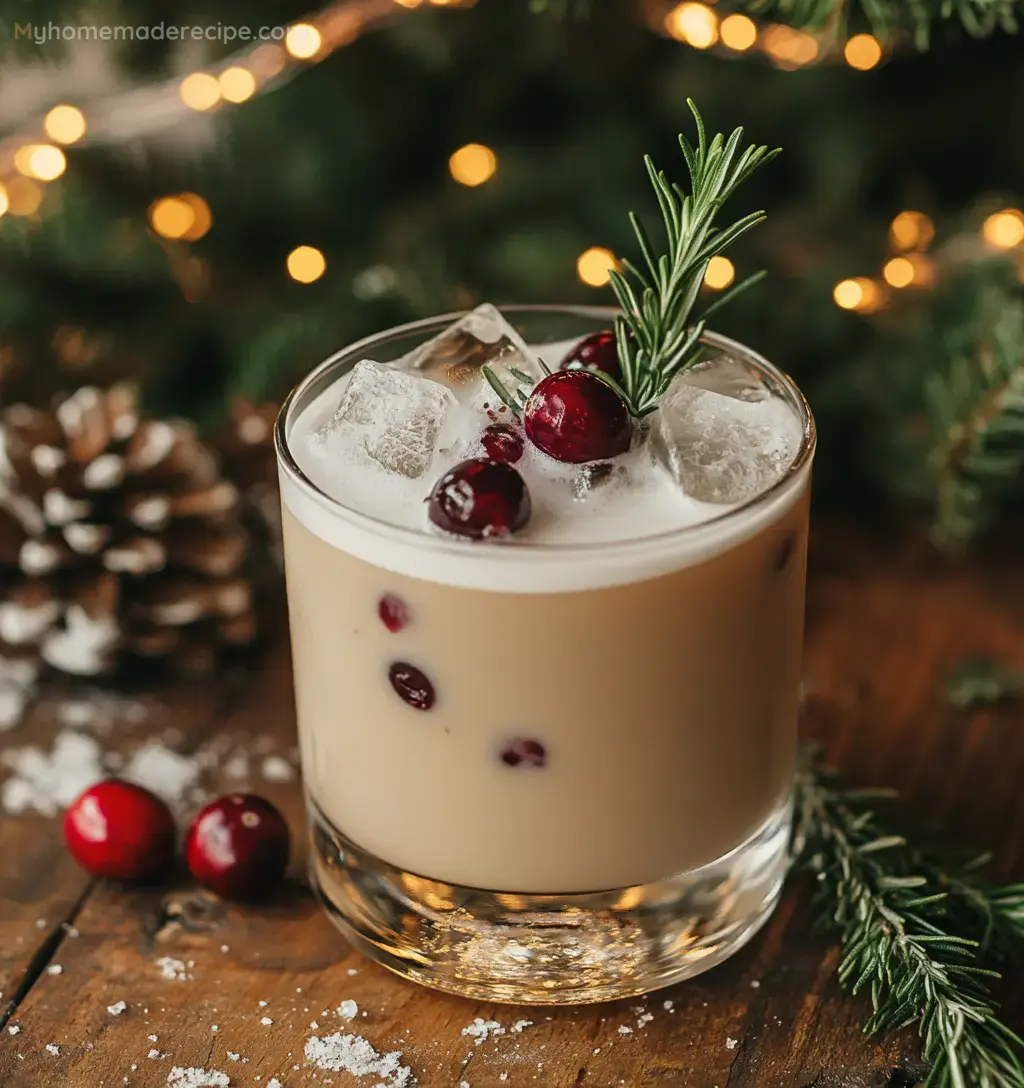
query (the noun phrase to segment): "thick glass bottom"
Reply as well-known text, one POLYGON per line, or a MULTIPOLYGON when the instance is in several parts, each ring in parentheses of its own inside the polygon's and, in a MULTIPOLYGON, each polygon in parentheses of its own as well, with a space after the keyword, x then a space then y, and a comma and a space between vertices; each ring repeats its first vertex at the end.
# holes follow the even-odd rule
POLYGON ((354 947, 400 975, 430 987, 481 1000, 522 1004, 576 1004, 630 997, 679 982, 721 963, 749 941, 767 920, 776 905, 787 868, 792 809, 788 798, 752 837, 715 862, 655 883, 585 894, 531 895, 495 892, 451 885, 400 870, 364 851, 331 826, 316 806, 310 803, 313 848, 310 867, 313 885, 328 913, 354 947))

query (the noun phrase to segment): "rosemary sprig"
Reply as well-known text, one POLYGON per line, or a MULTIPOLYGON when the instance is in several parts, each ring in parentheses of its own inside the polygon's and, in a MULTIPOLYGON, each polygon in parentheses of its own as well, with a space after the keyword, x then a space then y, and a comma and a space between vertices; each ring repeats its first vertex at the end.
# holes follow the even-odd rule
POLYGON ((689 172, 689 193, 667 179, 647 155, 645 162, 664 222, 666 252, 656 255, 652 241, 634 212, 629 216, 641 252, 643 269, 627 261, 611 274, 611 282, 623 314, 615 321, 621 378, 616 384, 635 417, 642 417, 653 411, 674 376, 696 362, 707 315, 762 278, 760 273, 737 284, 696 320, 692 316, 709 261, 764 219, 764 211, 753 212, 720 229, 715 222, 722 205, 746 179, 780 152, 752 145, 739 152, 744 130, 736 128, 727 140, 721 133, 708 142, 702 117, 692 100, 687 101, 697 125, 696 147, 681 133, 679 141, 689 172))
POLYGON ((997 1015, 987 984, 999 975, 977 963, 982 942, 997 933, 1012 946, 1024 940, 1024 888, 992 888, 977 876, 977 864, 950 869, 939 859, 927 859, 901 836, 886 833, 867 803, 881 791, 846 791, 811 757, 805 760, 798 776, 795 864, 815 877, 821 921, 839 934, 841 957, 838 973, 841 984, 854 993, 869 987, 873 1008, 864 1030, 873 1034, 917 1025, 928 1070, 926 1088, 1024 1088, 1024 1070, 1019 1055, 1024 1043, 997 1015))

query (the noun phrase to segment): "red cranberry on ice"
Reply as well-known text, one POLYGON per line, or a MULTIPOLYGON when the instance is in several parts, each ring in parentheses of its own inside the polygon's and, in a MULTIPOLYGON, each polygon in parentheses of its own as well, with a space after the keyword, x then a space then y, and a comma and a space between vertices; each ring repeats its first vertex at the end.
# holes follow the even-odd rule
POLYGON ((486 428, 481 438, 481 442, 489 458, 494 461, 512 464, 518 461, 522 457, 524 449, 523 439, 520 433, 507 424, 496 423, 486 428))
POLYGON ((486 458, 477 458, 462 462, 446 473, 435 486, 429 499, 428 516, 435 525, 450 533, 472 539, 485 539, 506 536, 522 528, 529 519, 531 507, 529 491, 523 478, 511 465, 486 458))
POLYGON ((543 452, 556 460, 568 463, 580 463, 609 459, 627 451, 630 447, 632 426, 627 405, 613 388, 591 371, 577 369, 556 372, 542 379, 533 390, 524 408, 524 419, 527 436, 543 452))
POLYGON ((560 365, 560 370, 565 370, 572 366, 581 366, 585 368, 601 371, 617 379, 621 372, 617 350, 616 333, 611 330, 602 330, 591 334, 579 341, 565 356, 560 365))

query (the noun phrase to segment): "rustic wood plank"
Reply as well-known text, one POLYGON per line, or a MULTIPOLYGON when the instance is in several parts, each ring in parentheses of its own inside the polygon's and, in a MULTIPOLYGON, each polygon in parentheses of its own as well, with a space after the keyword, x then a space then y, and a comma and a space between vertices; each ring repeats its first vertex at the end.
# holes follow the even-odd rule
MULTIPOLYGON (((315 1070, 303 1062, 303 1047, 310 1034, 355 1029, 381 1050, 400 1049, 422 1088, 550 1086, 554 1088, 884 1088, 914 1084, 916 1046, 913 1037, 872 1043, 859 1032, 865 1007, 839 993, 833 979, 835 953, 810 931, 805 887, 792 886, 770 926, 748 949, 714 972, 641 1001, 565 1010, 514 1009, 447 998, 406 984, 352 953, 295 879, 270 903, 250 908, 229 907, 194 889, 131 891, 97 884, 77 914, 78 937, 60 945, 61 975, 40 974, 15 1013, 21 1034, 0 1040, 0 1084, 18 1086, 162 1085, 173 1064, 225 1071, 234 1085, 266 1085, 273 1075, 287 1088, 375 1083, 315 1070), (477 1015, 509 1026, 521 1017, 535 1022, 520 1034, 507 1033, 478 1044, 460 1033, 477 1015), (162 955, 192 963, 187 981, 165 981, 155 963, 162 955), (365 1014, 350 1024, 333 1011, 345 999, 355 1000, 365 1014), (121 999, 129 1008, 115 1018, 105 1008, 121 999)), ((902 815, 947 828, 956 838, 995 849, 1003 875, 1021 874, 1020 832, 1024 818, 1024 710, 1019 703, 968 714, 945 708, 934 694, 940 676, 966 653, 995 653, 1010 661, 1024 659, 1024 574, 1005 561, 946 568, 911 543, 899 548, 847 532, 819 534, 809 612, 805 727, 856 782, 899 785, 902 815)), ((253 675, 215 735, 191 722, 181 726, 200 745, 239 735, 280 752, 291 744, 294 730, 286 650, 280 644, 253 675)), ((5 887, 38 888, 68 906, 80 885, 65 881, 50 821, 33 820, 1 839, 28 860, 0 862, 5 887)), ((298 782, 266 782, 253 783, 284 808, 301 843, 302 800, 298 782)), ((39 902, 21 893, 18 926, 32 926, 39 902)), ((237 786, 223 764, 212 771, 211 788, 237 786)), ((1024 1025, 1024 1010, 1010 1007, 1011 1022, 1024 1025)), ((292 871, 301 874, 301 850, 292 871)))

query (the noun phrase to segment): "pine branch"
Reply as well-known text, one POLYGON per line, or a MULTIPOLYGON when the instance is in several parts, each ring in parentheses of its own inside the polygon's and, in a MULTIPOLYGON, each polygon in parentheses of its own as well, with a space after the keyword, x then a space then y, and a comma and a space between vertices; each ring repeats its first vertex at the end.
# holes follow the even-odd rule
MULTIPOLYGON (((659 253, 635 213, 629 214, 642 259, 639 265, 623 261, 623 269, 611 271, 611 283, 623 313, 616 323, 618 352, 622 376, 619 384, 632 414, 639 418, 652 412, 675 375, 697 362, 707 314, 695 319, 692 315, 709 261, 764 219, 764 212, 754 212, 722 228, 715 223, 722 205, 748 177, 780 153, 752 145, 738 153, 744 130, 736 128, 728 139, 719 134, 708 142, 702 118, 693 100, 687 100, 698 130, 696 147, 681 133, 678 138, 687 166, 690 184, 688 193, 657 170, 649 156, 644 159, 663 219, 666 252, 659 253)), ((733 294, 757 281, 756 276, 740 285, 733 294)))
POLYGON ((936 512, 931 535, 941 547, 956 549, 988 523, 994 502, 1024 479, 1024 302, 1018 294, 986 298, 985 324, 974 352, 957 352, 946 373, 934 373, 926 384, 926 410, 935 442, 932 459, 936 477, 936 512))
POLYGON ((996 930, 1011 944, 1020 945, 1024 937, 1024 888, 997 889, 982 883, 971 866, 950 870, 938 860, 925 859, 900 836, 887 833, 866 803, 883 795, 878 791, 844 791, 811 754, 798 772, 795 866, 813 875, 817 884, 815 898, 822 924, 838 933, 840 944, 839 981, 854 994, 868 988, 874 1009, 864 1028, 870 1034, 889 1032, 916 1024, 928 1069, 926 1088, 1024 1088, 1024 1069, 1019 1058, 1024 1042, 998 1018, 988 987, 989 980, 1000 976, 978 963, 979 948, 996 930))

